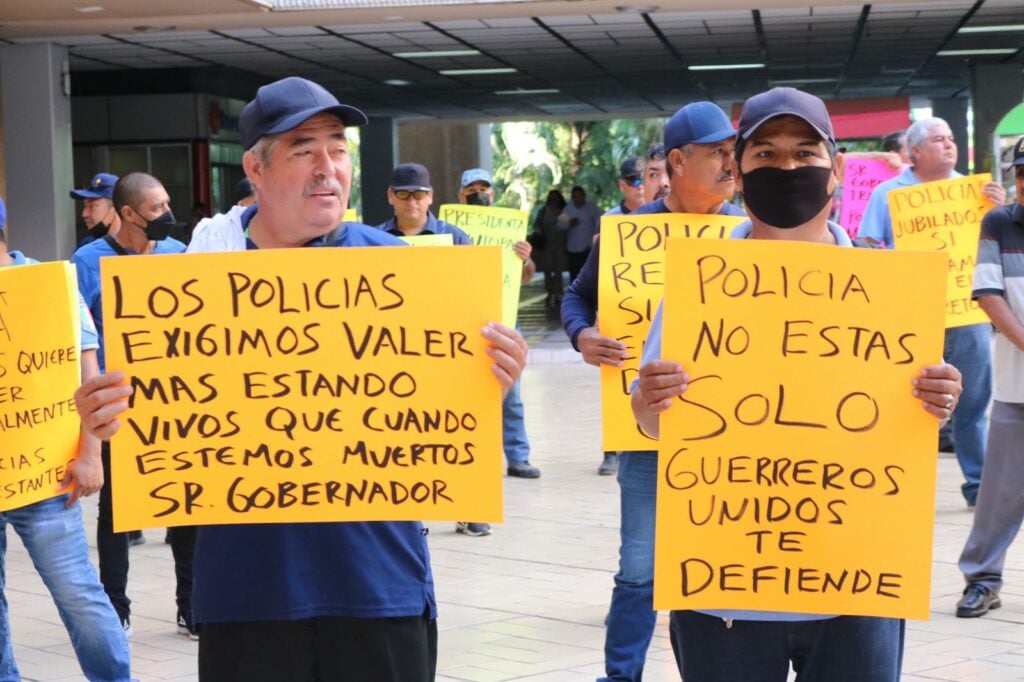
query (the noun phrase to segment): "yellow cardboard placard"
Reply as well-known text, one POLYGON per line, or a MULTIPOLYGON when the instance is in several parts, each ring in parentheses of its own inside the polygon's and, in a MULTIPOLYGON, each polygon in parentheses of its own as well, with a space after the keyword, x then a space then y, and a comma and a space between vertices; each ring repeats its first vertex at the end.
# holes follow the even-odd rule
POLYGON ((985 173, 953 179, 923 183, 890 191, 888 197, 895 248, 901 250, 940 251, 946 255, 948 267, 945 306, 947 328, 988 322, 989 318, 971 297, 981 221, 993 206, 981 192, 982 187, 991 180, 991 174, 985 173))
POLYGON ((499 207, 457 204, 445 204, 440 207, 438 217, 442 220, 458 227, 467 233, 476 245, 497 245, 502 247, 502 298, 503 308, 502 321, 511 328, 516 326, 522 275, 523 262, 512 250, 514 242, 526 240, 528 225, 528 213, 520 210, 499 207))
POLYGON ((454 244, 452 234, 446 233, 444 234, 437 234, 405 236, 399 236, 400 239, 413 246, 451 246, 454 244))
POLYGON ((125 371, 135 387, 133 400, 112 443, 115 529, 199 524, 398 520, 502 519, 501 394, 480 329, 500 314, 499 257, 498 248, 405 249, 381 247, 278 250, 105 259, 101 260, 107 369, 125 371))
POLYGON ((664 249, 669 236, 715 239, 728 237, 734 227, 746 219, 738 216, 668 213, 662 214, 619 215, 603 216, 601 222, 599 289, 598 296, 598 326, 600 333, 625 343, 630 354, 621 367, 601 366, 602 441, 604 451, 657 449, 657 442, 639 431, 630 406, 630 385, 637 376, 643 345, 648 333, 650 322, 662 299, 664 280, 664 249))
POLYGON ((78 455, 79 419, 72 397, 80 382, 80 325, 77 286, 73 269, 68 262, 49 263, 0 268, 0 444, 0 511, 10 510, 56 496, 70 460, 78 455))
POLYGON ((923 366, 941 361, 943 331, 941 302, 945 263, 940 253, 892 252, 792 242, 673 240, 667 248, 663 359, 680 363, 691 376, 687 390, 660 419, 654 606, 660 609, 725 609, 928 618, 938 421, 912 395, 912 380, 923 366))
POLYGON ((359 222, 358 213, 354 207, 348 207, 343 216, 343 222, 359 222))

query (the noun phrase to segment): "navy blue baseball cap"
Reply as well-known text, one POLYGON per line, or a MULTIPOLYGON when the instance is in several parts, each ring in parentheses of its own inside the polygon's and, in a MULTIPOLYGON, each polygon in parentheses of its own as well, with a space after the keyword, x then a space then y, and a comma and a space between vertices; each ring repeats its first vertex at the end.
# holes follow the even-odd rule
POLYGON ((737 136, 729 118, 723 110, 712 102, 698 101, 684 106, 671 117, 664 129, 664 147, 666 152, 692 143, 699 144, 709 144, 722 141, 737 136))
POLYGON ((1013 159, 1011 163, 1011 167, 1024 166, 1024 137, 1022 137, 1016 144, 1013 149, 1013 159))
POLYGON ((335 114, 345 126, 358 126, 366 124, 368 120, 364 113, 357 108, 339 103, 337 98, 317 83, 298 77, 288 77, 260 87, 254 99, 245 106, 239 118, 239 128, 244 149, 251 149, 261 137, 290 131, 317 114, 326 112, 335 114))
POLYGON ((432 189, 429 172, 423 165, 415 163, 402 163, 394 169, 392 180, 390 185, 393 190, 406 190, 411 191, 432 189))
POLYGON ((114 187, 120 177, 109 173, 97 173, 85 188, 70 191, 71 198, 76 199, 97 199, 101 198, 112 199, 114 187))
POLYGON ((809 93, 791 87, 777 87, 751 97, 744 102, 739 120, 738 131, 740 140, 746 140, 764 123, 772 118, 785 115, 795 116, 805 121, 828 143, 834 147, 836 142, 831 120, 824 102, 819 98, 809 93))

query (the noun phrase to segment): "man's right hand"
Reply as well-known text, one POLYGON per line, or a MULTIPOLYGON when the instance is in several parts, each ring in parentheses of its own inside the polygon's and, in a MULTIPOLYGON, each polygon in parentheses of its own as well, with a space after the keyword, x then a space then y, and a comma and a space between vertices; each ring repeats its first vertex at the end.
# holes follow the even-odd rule
POLYGON ((585 361, 590 364, 597 366, 604 364, 616 367, 621 367, 624 359, 628 357, 627 348, 625 344, 612 338, 601 335, 595 327, 585 327, 577 337, 577 346, 585 361))
POLYGON ((134 392, 131 385, 122 385, 126 378, 124 372, 117 371, 107 374, 101 374, 86 381, 79 387, 74 396, 76 407, 83 426, 89 433, 102 440, 108 440, 119 429, 120 421, 117 417, 128 408, 128 397, 134 392))

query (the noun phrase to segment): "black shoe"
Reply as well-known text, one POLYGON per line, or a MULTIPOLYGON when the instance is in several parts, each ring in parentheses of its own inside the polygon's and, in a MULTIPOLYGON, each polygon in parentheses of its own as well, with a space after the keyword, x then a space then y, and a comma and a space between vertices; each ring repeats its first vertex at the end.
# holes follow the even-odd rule
POLYGON ((948 453, 955 453, 955 445, 954 441, 950 438, 946 438, 940 437, 938 446, 939 452, 948 453))
POLYGON ((144 536, 141 531, 129 531, 129 546, 139 546, 145 544, 146 540, 144 536))
POLYGON ((990 610, 1000 608, 1001 602, 998 594, 979 584, 972 584, 967 586, 962 597, 957 604, 956 617, 961 618, 974 618, 982 616, 990 610))
POLYGON ((619 457, 617 453, 613 452, 606 452, 603 457, 603 461, 598 470, 598 475, 605 476, 615 475, 617 473, 619 465, 619 457))
POLYGON ((521 462, 513 462, 508 465, 507 472, 509 476, 525 478, 530 479, 539 478, 541 474, 539 468, 533 466, 527 461, 521 462))

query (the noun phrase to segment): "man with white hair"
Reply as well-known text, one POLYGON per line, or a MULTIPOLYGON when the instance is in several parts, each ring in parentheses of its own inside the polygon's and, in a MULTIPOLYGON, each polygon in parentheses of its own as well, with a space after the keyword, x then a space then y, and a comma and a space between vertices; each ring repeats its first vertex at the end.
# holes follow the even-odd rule
MULTIPOLYGON (((991 397, 991 336, 989 323, 983 323, 946 329, 943 357, 959 368, 963 376, 963 394, 951 421, 958 462, 965 479, 961 487, 963 496, 969 508, 974 508, 980 484, 987 430, 985 412, 991 397)), ((869 199, 859 231, 860 238, 892 248, 894 244, 891 216, 889 210, 888 193, 892 190, 922 183, 961 177, 954 169, 957 161, 957 148, 953 134, 945 121, 939 118, 928 118, 912 123, 906 134, 906 144, 912 165, 897 176, 877 186, 869 199)), ((1007 197, 1004 188, 996 182, 984 185, 983 193, 994 206, 1001 206, 1007 197)))

